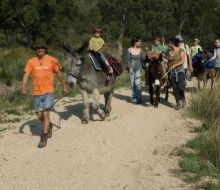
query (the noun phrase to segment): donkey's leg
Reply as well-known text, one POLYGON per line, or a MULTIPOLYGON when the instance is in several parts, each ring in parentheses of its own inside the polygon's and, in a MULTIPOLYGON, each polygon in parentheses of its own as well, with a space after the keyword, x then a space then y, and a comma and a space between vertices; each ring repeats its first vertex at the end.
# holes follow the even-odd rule
POLYGON ((167 86, 165 88, 166 95, 165 96, 165 101, 168 101, 169 97, 169 85, 167 83, 167 86))
POLYGON ((207 71, 205 71, 202 76, 203 83, 203 87, 205 90, 207 85, 208 79, 208 75, 207 71))
POLYGON ((105 112, 107 118, 109 116, 112 109, 111 104, 113 94, 113 90, 110 91, 105 94, 104 93, 105 99, 105 112))
POLYGON ((215 82, 215 78, 210 77, 212 78, 210 79, 211 83, 211 90, 212 92, 213 88, 215 82))
POLYGON ((152 83, 150 81, 149 86, 150 101, 151 105, 154 105, 154 96, 153 98, 154 92, 154 88, 152 83))
POLYGON ((211 72, 211 92, 213 89, 214 85, 216 81, 217 75, 217 71, 216 71, 214 67, 214 69, 212 68, 210 72, 211 72))
POLYGON ((103 121, 105 119, 105 115, 104 111, 100 108, 99 100, 100 96, 100 93, 98 89, 94 89, 93 92, 93 109, 94 109, 103 121))
POLYGON ((87 124, 88 123, 90 118, 89 113, 89 101, 87 92, 83 90, 81 90, 81 92, 83 99, 83 117, 81 121, 83 124, 87 124))
POLYGON ((160 87, 161 86, 157 85, 154 87, 156 88, 155 93, 156 96, 155 101, 155 105, 153 106, 158 107, 160 100, 160 87))

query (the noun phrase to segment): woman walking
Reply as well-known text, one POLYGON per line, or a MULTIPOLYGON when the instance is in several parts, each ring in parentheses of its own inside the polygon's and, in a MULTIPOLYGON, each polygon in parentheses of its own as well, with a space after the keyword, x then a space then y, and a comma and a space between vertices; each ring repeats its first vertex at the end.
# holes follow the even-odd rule
POLYGON ((131 83, 132 97, 131 99, 133 104, 142 104, 141 82, 141 75, 143 68, 142 66, 144 62, 145 56, 143 51, 141 48, 141 39, 139 38, 133 38, 131 42, 131 46, 128 50, 127 53, 127 59, 129 75, 131 83))
POLYGON ((168 60, 168 66, 171 71, 170 74, 170 81, 173 88, 174 95, 176 102, 176 109, 178 110, 184 107, 185 103, 185 72, 183 64, 184 64, 185 60, 185 53, 183 49, 181 48, 179 48, 179 40, 174 38, 170 40, 170 46, 171 50, 169 51, 168 60))

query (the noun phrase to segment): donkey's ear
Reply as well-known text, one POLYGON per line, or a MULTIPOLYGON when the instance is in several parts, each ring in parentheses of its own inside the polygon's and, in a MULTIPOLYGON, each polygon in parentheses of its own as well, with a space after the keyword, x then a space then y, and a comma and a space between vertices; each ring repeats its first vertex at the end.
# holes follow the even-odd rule
POLYGON ((85 42, 82 47, 81 47, 76 50, 76 54, 77 53, 80 55, 85 54, 83 53, 87 52, 89 45, 89 40, 85 41, 85 42))
POLYGON ((68 45, 61 42, 59 42, 59 46, 67 53, 70 54, 74 54, 76 51, 68 45))

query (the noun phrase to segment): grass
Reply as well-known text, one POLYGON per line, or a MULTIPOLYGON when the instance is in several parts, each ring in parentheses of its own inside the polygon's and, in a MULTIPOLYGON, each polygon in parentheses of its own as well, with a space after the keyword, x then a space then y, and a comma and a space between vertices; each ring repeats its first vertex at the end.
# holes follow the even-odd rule
POLYGON ((128 74, 125 70, 117 79, 116 84, 116 89, 119 88, 128 88, 130 86, 130 82, 128 74))
MULTIPOLYGON (((181 149, 176 152, 181 158, 179 161, 179 165, 181 169, 184 174, 184 181, 191 183, 195 182, 204 177, 208 176, 219 181, 220 179, 220 116, 219 112, 220 108, 220 84, 214 88, 212 92, 209 89, 200 91, 192 97, 190 105, 188 109, 189 116, 190 116, 201 121, 203 124, 201 128, 194 131, 197 135, 193 140, 188 141, 185 147, 193 151, 189 153, 181 149)), ((220 189, 220 184, 215 184, 209 183, 206 187, 207 190, 215 190, 220 189)))
POLYGON ((220 184, 217 184, 209 183, 205 189, 206 190, 220 190, 220 184))

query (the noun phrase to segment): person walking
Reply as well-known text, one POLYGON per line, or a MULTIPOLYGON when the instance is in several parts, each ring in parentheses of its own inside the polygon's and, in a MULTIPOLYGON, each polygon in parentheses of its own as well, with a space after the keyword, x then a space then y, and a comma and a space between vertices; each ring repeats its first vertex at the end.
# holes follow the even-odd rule
POLYGON ((180 47, 179 46, 179 40, 175 38, 172 38, 170 41, 170 47, 171 49, 168 54, 168 66, 171 71, 169 74, 169 77, 171 85, 173 88, 174 96, 176 101, 176 105, 175 109, 179 110, 180 109, 184 107, 185 103, 185 71, 184 67, 185 59, 185 54, 184 50, 180 47))
POLYGON ((188 45, 188 44, 185 43, 184 40, 181 35, 177 35, 175 38, 179 41, 179 48, 183 49, 185 54, 184 56, 185 56, 184 62, 183 66, 185 71, 185 76, 186 78, 189 71, 190 75, 192 75, 192 70, 193 72, 192 65, 192 59, 190 49, 188 45))
POLYGON ((202 47, 198 44, 200 44, 200 40, 197 38, 194 39, 194 44, 190 49, 192 57, 193 57, 198 53, 203 51, 202 47))
POLYGON ((57 59, 47 53, 47 47, 45 41, 42 39, 38 39, 34 47, 36 52, 36 56, 35 56, 28 61, 25 67, 22 82, 22 87, 21 91, 23 95, 28 95, 27 83, 30 75, 32 76, 33 90, 32 95, 33 93, 35 107, 35 111, 38 118, 43 124, 43 133, 39 142, 38 147, 41 148, 45 147, 47 144, 47 139, 52 137, 52 124, 50 120, 50 112, 53 108, 54 104, 54 73, 56 74, 61 83, 65 95, 67 95, 68 91, 67 87, 65 83, 60 70, 61 66, 57 59))
POLYGON ((137 104, 141 104, 142 102, 141 82, 141 76, 143 68, 143 66, 142 68, 145 59, 145 55, 142 49, 141 48, 141 39, 139 38, 133 38, 131 41, 131 47, 128 49, 127 54, 127 59, 129 75, 131 84, 132 96, 131 101, 132 99, 132 103, 137 104))
POLYGON ((211 61, 215 60, 217 63, 215 66, 217 79, 220 79, 220 39, 216 39, 215 42, 216 49, 214 50, 214 54, 212 58, 210 58, 210 62, 211 61))

